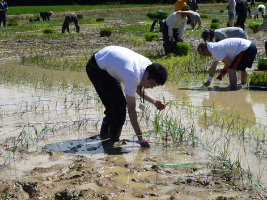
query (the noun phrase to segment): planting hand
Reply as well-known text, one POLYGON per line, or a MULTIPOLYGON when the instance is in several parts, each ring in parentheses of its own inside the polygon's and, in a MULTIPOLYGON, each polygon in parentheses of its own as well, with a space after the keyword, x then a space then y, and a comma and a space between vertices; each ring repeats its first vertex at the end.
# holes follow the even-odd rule
POLYGON ((259 30, 260 29, 256 28, 252 30, 254 31, 253 32, 254 34, 258 32, 259 30))
POLYGON ((139 138, 138 136, 138 142, 141 146, 142 147, 150 147, 149 143, 148 142, 145 137, 140 136, 139 138))
POLYGON ((165 103, 164 105, 162 101, 156 100, 155 104, 154 102, 155 107, 159 110, 161 110, 165 109, 165 103))
POLYGON ((222 75, 220 74, 216 79, 220 80, 221 82, 222 78, 222 75))
POLYGON ((174 41, 174 37, 171 36, 170 39, 170 43, 173 44, 175 40, 174 41))

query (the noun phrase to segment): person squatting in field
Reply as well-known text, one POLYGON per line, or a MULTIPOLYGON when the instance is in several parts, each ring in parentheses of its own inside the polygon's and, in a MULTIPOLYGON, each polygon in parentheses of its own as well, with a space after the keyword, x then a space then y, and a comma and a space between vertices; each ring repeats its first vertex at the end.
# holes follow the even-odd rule
POLYGON ((136 109, 136 93, 143 99, 151 103, 159 110, 163 110, 165 106, 162 101, 156 99, 149 94, 145 89, 149 88, 153 88, 160 85, 164 85, 168 77, 168 73, 165 67, 157 63, 153 63, 147 58, 129 49, 118 46, 107 46, 97 52, 90 58, 86 67, 87 75, 95 88, 105 108, 104 116, 100 132, 100 138, 108 138, 114 141, 118 141, 124 124, 126 119, 126 109, 127 107, 131 123, 139 142, 142 147, 148 147, 150 146, 143 134, 139 124, 136 109), (121 82, 124 83, 124 94, 122 89, 121 82))
POLYGON ((224 63, 224 67, 221 71, 220 75, 216 78, 221 81, 227 72, 229 75, 230 86, 234 88, 237 86, 237 80, 236 71, 241 71, 241 84, 246 84, 247 80, 247 75, 246 67, 251 68, 257 53, 257 49, 255 45, 250 41, 245 39, 239 38, 228 38, 216 43, 211 43, 201 42, 197 49, 200 54, 204 56, 213 57, 213 62, 210 71, 209 78, 205 85, 208 86, 210 85, 216 70, 217 65, 220 60, 224 63))
POLYGON ((69 28, 69 24, 72 22, 74 22, 76 31, 78 34, 80 31, 80 27, 78 23, 78 19, 76 14, 74 13, 69 13, 65 18, 65 20, 62 26, 62 33, 66 32, 65 31, 66 29, 68 33, 70 33, 69 28))
POLYGON ((46 12, 48 11, 44 11, 40 12, 40 15, 44 22, 45 21, 47 20, 50 21, 50 16, 54 15, 53 14, 53 12, 52 11, 46 12))

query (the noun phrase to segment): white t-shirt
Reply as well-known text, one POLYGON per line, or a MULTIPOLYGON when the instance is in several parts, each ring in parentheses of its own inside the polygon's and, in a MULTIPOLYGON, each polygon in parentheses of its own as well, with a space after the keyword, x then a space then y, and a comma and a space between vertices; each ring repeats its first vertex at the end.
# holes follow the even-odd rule
POLYGON ((226 57, 228 57, 232 62, 238 54, 242 51, 244 51, 250 47, 251 41, 245 39, 239 38, 228 38, 226 39, 225 39, 216 43, 208 43, 207 46, 208 49, 211 54, 212 54, 213 58, 213 62, 220 61, 221 61, 226 57))
POLYGON ((125 87, 124 90, 125 94, 134 97, 138 86, 141 82, 143 76, 147 67, 153 63, 149 59, 129 49, 123 47, 117 46, 108 46, 99 51, 95 54, 95 58, 98 65, 101 69, 105 70, 113 77, 117 80, 124 83, 125 87))

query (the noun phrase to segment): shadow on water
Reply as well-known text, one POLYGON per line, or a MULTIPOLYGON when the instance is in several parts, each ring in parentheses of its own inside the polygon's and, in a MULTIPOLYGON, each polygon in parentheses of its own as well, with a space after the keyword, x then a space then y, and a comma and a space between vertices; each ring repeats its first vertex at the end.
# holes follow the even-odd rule
POLYGON ((110 138, 101 138, 100 135, 96 135, 89 138, 74 140, 65 141, 49 144, 43 147, 42 150, 54 150, 60 152, 70 153, 77 154, 98 154, 105 153, 111 155, 117 155, 126 154, 130 152, 129 148, 133 147, 126 144, 130 142, 129 140, 124 140, 117 142, 113 142, 115 141, 108 139, 110 138))
POLYGON ((205 87, 207 86, 196 87, 182 88, 178 88, 178 90, 187 90, 202 91, 213 91, 224 92, 237 91, 241 89, 242 89, 242 85, 238 85, 237 87, 230 87, 232 86, 225 87, 215 86, 211 87, 213 86, 205 87))

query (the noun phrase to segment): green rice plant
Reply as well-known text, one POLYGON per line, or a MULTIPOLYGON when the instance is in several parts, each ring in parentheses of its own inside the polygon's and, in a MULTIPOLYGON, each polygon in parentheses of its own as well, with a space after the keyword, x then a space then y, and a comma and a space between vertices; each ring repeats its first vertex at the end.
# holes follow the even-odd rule
POLYGON ((253 30, 254 29, 258 27, 259 26, 261 25, 259 24, 249 24, 249 28, 253 30))
POLYGON ((250 77, 249 84, 249 85, 254 86, 267 86, 267 72, 253 72, 250 77))
POLYGON ((211 29, 218 29, 219 28, 219 24, 217 23, 211 23, 210 28, 211 29))
POLYGON ((213 18, 212 21, 212 23, 219 23, 221 21, 217 18, 213 18))
POLYGON ((38 15, 37 17, 33 17, 29 19, 29 22, 33 22, 40 21, 40 17, 38 15))
POLYGON ((80 20, 81 19, 83 19, 83 15, 81 14, 77 14, 77 18, 80 20))
POLYGON ((9 20, 7 24, 7 26, 18 26, 18 21, 14 20, 9 20))
POLYGON ((156 33, 150 32, 148 32, 144 34, 144 37, 146 41, 151 41, 149 42, 153 41, 157 41, 159 37, 160 36, 156 33))
POLYGON ((97 18, 96 20, 97 22, 102 21, 104 21, 104 18, 97 18))
POLYGON ((187 56, 189 53, 191 49, 191 46, 189 44, 181 42, 178 42, 175 47, 174 52, 174 54, 181 56, 187 56))
POLYGON ((112 32, 113 32, 111 28, 104 28, 100 29, 100 37, 104 37, 107 36, 107 37, 111 36, 112 32))
POLYGON ((263 71, 263 70, 267 70, 267 60, 265 59, 259 59, 258 64, 257 68, 258 66, 258 70, 263 71))
POLYGON ((209 19, 210 18, 209 15, 205 14, 201 14, 203 15, 200 15, 201 19, 209 19))
POLYGON ((53 34, 57 33, 57 30, 53 28, 46 28, 42 30, 43 32, 43 34, 53 34))
POLYGON ((148 16, 150 19, 155 20, 163 20, 167 18, 168 16, 168 12, 148 12, 146 16, 148 16))
POLYGON ((221 8, 220 13, 223 13, 225 11, 222 9, 221 8))

